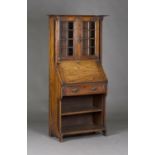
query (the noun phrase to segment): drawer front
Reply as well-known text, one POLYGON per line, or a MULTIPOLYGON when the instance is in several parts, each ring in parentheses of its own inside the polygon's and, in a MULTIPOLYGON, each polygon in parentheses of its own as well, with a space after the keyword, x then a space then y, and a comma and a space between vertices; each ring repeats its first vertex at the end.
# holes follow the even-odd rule
POLYGON ((81 84, 77 85, 79 84, 68 86, 63 87, 63 96, 73 96, 80 95, 95 94, 102 94, 106 93, 106 88, 104 84, 102 83, 98 83, 100 84, 81 84))

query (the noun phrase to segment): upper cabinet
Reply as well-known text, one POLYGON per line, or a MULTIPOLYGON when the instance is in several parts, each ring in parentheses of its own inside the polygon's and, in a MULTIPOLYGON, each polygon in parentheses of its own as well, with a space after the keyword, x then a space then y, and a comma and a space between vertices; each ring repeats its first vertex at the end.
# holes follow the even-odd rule
POLYGON ((57 61, 62 60, 75 59, 79 60, 80 59, 99 59, 100 53, 100 37, 99 35, 101 18, 98 16, 93 17, 91 16, 57 16, 56 20, 55 29, 55 37, 56 41, 55 43, 56 55, 56 59, 57 61))

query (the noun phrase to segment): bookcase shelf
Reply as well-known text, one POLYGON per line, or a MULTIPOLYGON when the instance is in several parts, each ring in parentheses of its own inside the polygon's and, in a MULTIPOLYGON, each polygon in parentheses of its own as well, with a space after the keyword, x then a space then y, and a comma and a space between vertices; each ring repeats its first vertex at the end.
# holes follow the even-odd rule
POLYGON ((72 109, 72 111, 64 111, 62 112, 62 116, 76 115, 82 114, 89 113, 101 112, 102 110, 101 109, 96 107, 91 108, 87 109, 89 108, 83 108, 82 106, 80 110, 80 108, 78 109, 72 109))
POLYGON ((101 132, 105 129, 100 125, 96 125, 92 124, 88 125, 83 124, 81 125, 77 125, 73 126, 65 127, 62 128, 62 132, 63 136, 70 135, 82 134, 87 133, 97 132, 101 132))
POLYGON ((72 97, 65 97, 62 101, 62 114, 60 115, 64 116, 77 115, 83 114, 92 113, 102 112, 101 104, 99 103, 94 105, 93 103, 92 96, 82 96, 84 97, 79 96, 76 96, 72 97))

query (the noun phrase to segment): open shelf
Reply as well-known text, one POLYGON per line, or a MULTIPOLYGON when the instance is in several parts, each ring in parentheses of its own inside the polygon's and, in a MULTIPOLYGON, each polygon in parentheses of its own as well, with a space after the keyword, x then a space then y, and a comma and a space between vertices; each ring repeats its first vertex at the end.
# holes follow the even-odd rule
POLYGON ((93 113, 102 112, 103 109, 101 108, 101 104, 93 104, 92 97, 89 96, 89 99, 86 95, 85 97, 65 97, 62 101, 62 111, 61 115, 63 116, 78 115, 82 114, 93 113))
POLYGON ((101 98, 101 96, 99 95, 88 95, 86 96, 81 96, 65 97, 62 99, 61 116, 61 132, 62 136, 72 135, 81 134, 87 133, 100 132, 104 131, 103 124, 103 113, 102 102, 99 102, 101 98))
POLYGON ((93 124, 88 125, 82 124, 83 125, 79 125, 64 127, 62 129, 62 134, 63 136, 68 135, 82 134, 85 133, 100 132, 104 130, 102 126, 93 124))
POLYGON ((98 112, 100 113, 85 113, 78 115, 71 115, 68 117, 62 117, 62 125, 61 132, 63 136, 68 135, 81 134, 85 133, 100 132, 104 130, 102 122, 102 117, 101 119, 102 113, 98 112))
POLYGON ((67 111, 67 110, 62 112, 62 116, 76 115, 80 114, 89 113, 101 112, 102 110, 101 109, 96 107, 91 108, 87 109, 89 108, 84 108, 82 107, 78 109, 72 109, 72 111, 67 111))

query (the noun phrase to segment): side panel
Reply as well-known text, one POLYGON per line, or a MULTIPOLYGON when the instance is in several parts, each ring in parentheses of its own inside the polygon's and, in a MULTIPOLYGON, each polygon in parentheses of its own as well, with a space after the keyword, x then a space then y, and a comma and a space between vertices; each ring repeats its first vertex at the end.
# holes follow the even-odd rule
POLYGON ((54 58, 54 35, 53 37, 54 29, 54 20, 53 18, 49 18, 49 136, 52 136, 54 134, 53 123, 52 107, 52 104, 54 100, 54 94, 52 93, 54 88, 54 63, 53 64, 54 58))
POLYGON ((58 137, 58 132, 57 128, 58 128, 56 121, 57 121, 57 115, 58 109, 57 111, 57 106, 56 102, 57 103, 56 99, 57 95, 56 90, 56 76, 55 59, 55 34, 54 36, 55 32, 55 19, 52 17, 50 17, 49 22, 50 35, 49 39, 50 37, 49 44, 49 134, 50 136, 54 135, 58 137))
POLYGON ((56 114, 56 123, 57 129, 56 127, 57 137, 58 137, 61 142, 63 138, 62 136, 61 125, 62 125, 61 120, 61 103, 62 97, 61 88, 62 90, 61 86, 61 82, 59 78, 58 72, 56 70, 56 83, 57 87, 56 85, 57 100, 56 104, 57 110, 56 112, 55 110, 56 114))

